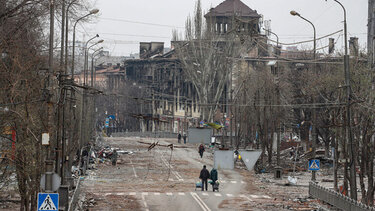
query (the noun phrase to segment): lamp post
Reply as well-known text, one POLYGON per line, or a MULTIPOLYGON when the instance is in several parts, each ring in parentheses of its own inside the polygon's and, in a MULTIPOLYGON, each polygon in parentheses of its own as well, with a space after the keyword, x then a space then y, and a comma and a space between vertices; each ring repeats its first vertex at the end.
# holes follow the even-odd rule
POLYGON ((65 20, 65 65, 64 63, 65 74, 67 74, 68 68, 68 42, 69 32, 68 34, 69 28, 69 11, 70 7, 78 0, 72 0, 68 5, 66 9, 65 20))
MULTIPOLYGON (((83 93, 81 105, 82 109, 81 114, 81 122, 80 126, 81 136, 80 146, 82 147, 85 143, 85 140, 87 140, 87 135, 86 137, 87 131, 86 124, 87 126, 86 117, 87 116, 86 113, 88 112, 86 108, 87 103, 86 90, 85 88, 83 91, 83 93)), ((99 41, 93 44, 86 49, 87 53, 88 53, 90 48, 100 43, 104 42, 104 40, 99 40, 99 41)), ((87 72, 88 71, 84 70, 84 76, 83 74, 84 80, 84 81, 88 81, 86 79, 87 72)), ((84 59, 86 60, 85 62, 87 65, 87 58, 84 59)), ((85 83, 84 85, 86 85, 85 83)))
POLYGON ((347 29, 347 25, 346 10, 342 3, 337 0, 333 0, 341 6, 343 10, 344 16, 344 41, 345 45, 344 66, 344 70, 347 96, 346 107, 346 137, 349 143, 350 166, 350 195, 352 199, 357 200, 357 196, 356 171, 356 164, 355 159, 354 146, 352 137, 351 124, 351 107, 350 109, 351 101, 351 91, 350 76, 349 61, 348 48, 347 29))
POLYGON ((82 84, 86 85, 87 81, 85 76, 86 74, 87 69, 88 71, 87 56, 88 58, 87 46, 90 41, 100 36, 97 33, 95 36, 91 38, 85 43, 84 50, 84 67, 83 69, 84 83, 82 84))
POLYGON ((72 52, 73 50, 72 55, 72 71, 71 69, 72 74, 72 78, 74 78, 74 67, 75 51, 75 31, 77 23, 81 20, 93 14, 95 14, 99 12, 99 10, 98 9, 94 9, 89 12, 89 13, 84 16, 81 16, 83 17, 77 19, 74 25, 73 30, 73 47, 72 52))
POLYGON ((263 28, 266 32, 273 34, 277 39, 277 48, 279 45, 279 39, 278 35, 270 30, 263 28))
POLYGON ((103 47, 100 48, 96 50, 92 53, 91 68, 91 87, 94 87, 94 58, 99 54, 96 54, 97 52, 103 49, 103 47))
MULTIPOLYGON (((88 62, 88 55, 89 49, 96 45, 104 42, 103 38, 102 40, 100 40, 97 42, 91 45, 90 47, 86 48, 86 52, 85 61, 86 66, 84 70, 84 79, 85 77, 84 81, 86 82, 85 85, 89 84, 88 83, 88 65, 89 67, 88 62)), ((89 42, 85 43, 88 44, 88 43, 89 42)))
MULTIPOLYGON (((313 118, 312 125, 312 148, 313 158, 315 158, 316 154, 316 142, 318 138, 317 136, 317 132, 316 125, 317 121, 316 108, 314 107, 312 111, 312 120, 313 118)), ((299 14, 299 13, 293 10, 293 11, 290 12, 291 15, 300 17, 302 19, 309 23, 310 23, 313 28, 314 33, 313 48, 313 58, 314 62, 315 62, 316 58, 316 29, 313 23, 299 14)), ((314 171, 312 171, 312 181, 316 181, 316 172, 314 171)), ((315 73, 316 68, 316 64, 314 63, 313 65, 313 69, 315 73)), ((313 96, 313 103, 315 101, 313 96)))

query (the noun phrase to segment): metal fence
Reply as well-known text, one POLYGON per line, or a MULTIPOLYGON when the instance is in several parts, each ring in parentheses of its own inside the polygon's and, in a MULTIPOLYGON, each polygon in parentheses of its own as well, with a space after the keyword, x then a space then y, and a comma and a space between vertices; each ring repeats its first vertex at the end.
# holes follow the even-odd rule
POLYGON ((320 186, 313 182, 310 182, 309 187, 309 195, 313 197, 321 200, 331 205, 343 210, 348 211, 365 211, 370 210, 375 211, 375 207, 370 207, 354 200, 331 189, 330 189, 320 186))
POLYGON ((159 131, 161 132, 120 132, 112 133, 112 136, 115 137, 140 137, 144 138, 146 137, 163 138, 176 138, 177 141, 177 134, 176 134, 169 132, 163 132, 159 131))
POLYGON ((77 184, 71 199, 70 200, 69 204, 68 211, 74 211, 77 205, 79 198, 81 190, 81 182, 80 177, 77 181, 77 184))

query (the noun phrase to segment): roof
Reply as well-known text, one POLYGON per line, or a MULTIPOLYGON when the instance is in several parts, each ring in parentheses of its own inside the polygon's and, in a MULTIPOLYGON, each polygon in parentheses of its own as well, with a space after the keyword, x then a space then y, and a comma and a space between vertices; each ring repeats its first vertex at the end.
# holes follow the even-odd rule
POLYGON ((232 16, 234 15, 244 17, 259 18, 261 17, 257 12, 256 10, 253 10, 241 1, 239 0, 226 0, 220 4, 216 7, 211 9, 210 10, 205 16, 205 17, 212 16, 232 16))

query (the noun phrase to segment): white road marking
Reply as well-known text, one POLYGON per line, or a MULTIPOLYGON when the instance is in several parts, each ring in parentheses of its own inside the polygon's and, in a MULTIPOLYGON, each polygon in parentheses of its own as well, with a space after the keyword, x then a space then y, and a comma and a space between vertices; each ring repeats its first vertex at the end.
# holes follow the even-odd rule
POLYGON ((231 181, 231 183, 237 183, 237 181, 231 181))
POLYGON ((136 193, 134 192, 130 192, 129 195, 136 195, 136 193))
POLYGON ((148 192, 143 192, 142 195, 148 195, 148 192))
POLYGON ((112 195, 111 194, 111 193, 105 193, 104 196, 112 195))
POLYGON ((263 195, 263 198, 270 199, 271 199, 271 197, 267 195, 263 195))
POLYGON ((233 194, 225 194, 229 197, 233 197, 233 194))
POLYGON ((142 193, 142 197, 141 195, 143 203, 146 211, 148 211, 148 209, 149 211, 148 206, 146 202, 145 197, 142 193))
POLYGON ((168 192, 170 193, 166 193, 166 195, 171 196, 174 194, 172 193, 168 192))
POLYGON ((153 194, 155 195, 159 195, 161 194, 157 192, 155 193, 153 194))
POLYGON ((202 195, 207 196, 208 196, 208 193, 202 193, 202 195))
POLYGON ((171 171, 175 176, 178 180, 182 180, 183 182, 183 179, 179 173, 173 169, 173 166, 169 164, 165 158, 164 158, 162 154, 161 155, 161 159, 165 165, 169 168, 170 168, 171 171))
POLYGON ((125 193, 116 193, 116 195, 121 196, 125 195, 125 193))
POLYGON ((186 193, 179 192, 178 194, 182 196, 186 195, 184 194, 186 193))
POLYGON ((245 184, 245 182, 243 181, 240 182, 243 184, 245 184))
POLYGON ((256 199, 260 198, 260 196, 255 195, 251 195, 249 196, 256 199))
POLYGON ((227 183, 227 181, 223 180, 224 181, 220 181, 223 183, 227 183))
POLYGON ((220 193, 216 193, 213 195, 218 196, 220 196, 218 197, 222 196, 220 193))
POLYGON ((135 177, 138 177, 138 175, 137 175, 133 164, 131 160, 130 159, 129 157, 130 163, 132 166, 132 167, 134 174, 135 177))
POLYGON ((239 196, 242 197, 248 200, 248 201, 253 202, 253 200, 248 197, 247 196, 242 194, 242 195, 239 196))
POLYGON ((198 204, 202 209, 204 211, 211 211, 208 207, 203 201, 197 194, 198 193, 191 192, 190 193, 193 198, 198 204))

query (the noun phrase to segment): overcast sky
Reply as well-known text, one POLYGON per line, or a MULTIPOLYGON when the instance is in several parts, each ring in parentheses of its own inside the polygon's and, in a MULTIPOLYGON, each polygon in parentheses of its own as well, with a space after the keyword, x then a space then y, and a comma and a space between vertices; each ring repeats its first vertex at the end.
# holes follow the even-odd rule
MULTIPOLYGON (((98 18, 95 23, 82 25, 80 37, 85 39, 97 33, 105 40, 104 46, 112 55, 121 56, 129 55, 131 53, 138 53, 139 49, 139 42, 159 41, 164 42, 166 47, 170 46, 171 35, 174 28, 182 32, 186 18, 194 12, 195 0, 93 0, 96 6, 100 11, 98 18)), ((252 9, 263 15, 264 20, 270 20, 272 31, 278 34, 282 43, 291 43, 311 39, 313 34, 311 25, 299 18, 290 15, 290 11, 294 10, 298 12, 307 19, 313 22, 316 28, 318 37, 326 35, 339 30, 343 28, 343 12, 341 7, 332 0, 241 0, 252 9)), ((368 0, 341 0, 347 10, 348 27, 349 37, 354 36, 359 38, 360 47, 365 49, 367 40, 367 30, 368 0)), ((210 7, 215 7, 224 0, 201 0, 203 10, 208 11, 210 7)), ((331 36, 338 41, 336 46, 339 50, 343 45, 342 33, 331 36)), ((317 42, 318 48, 326 45, 327 40, 317 42)), ((306 45, 299 48, 306 48, 310 46, 306 45)))

